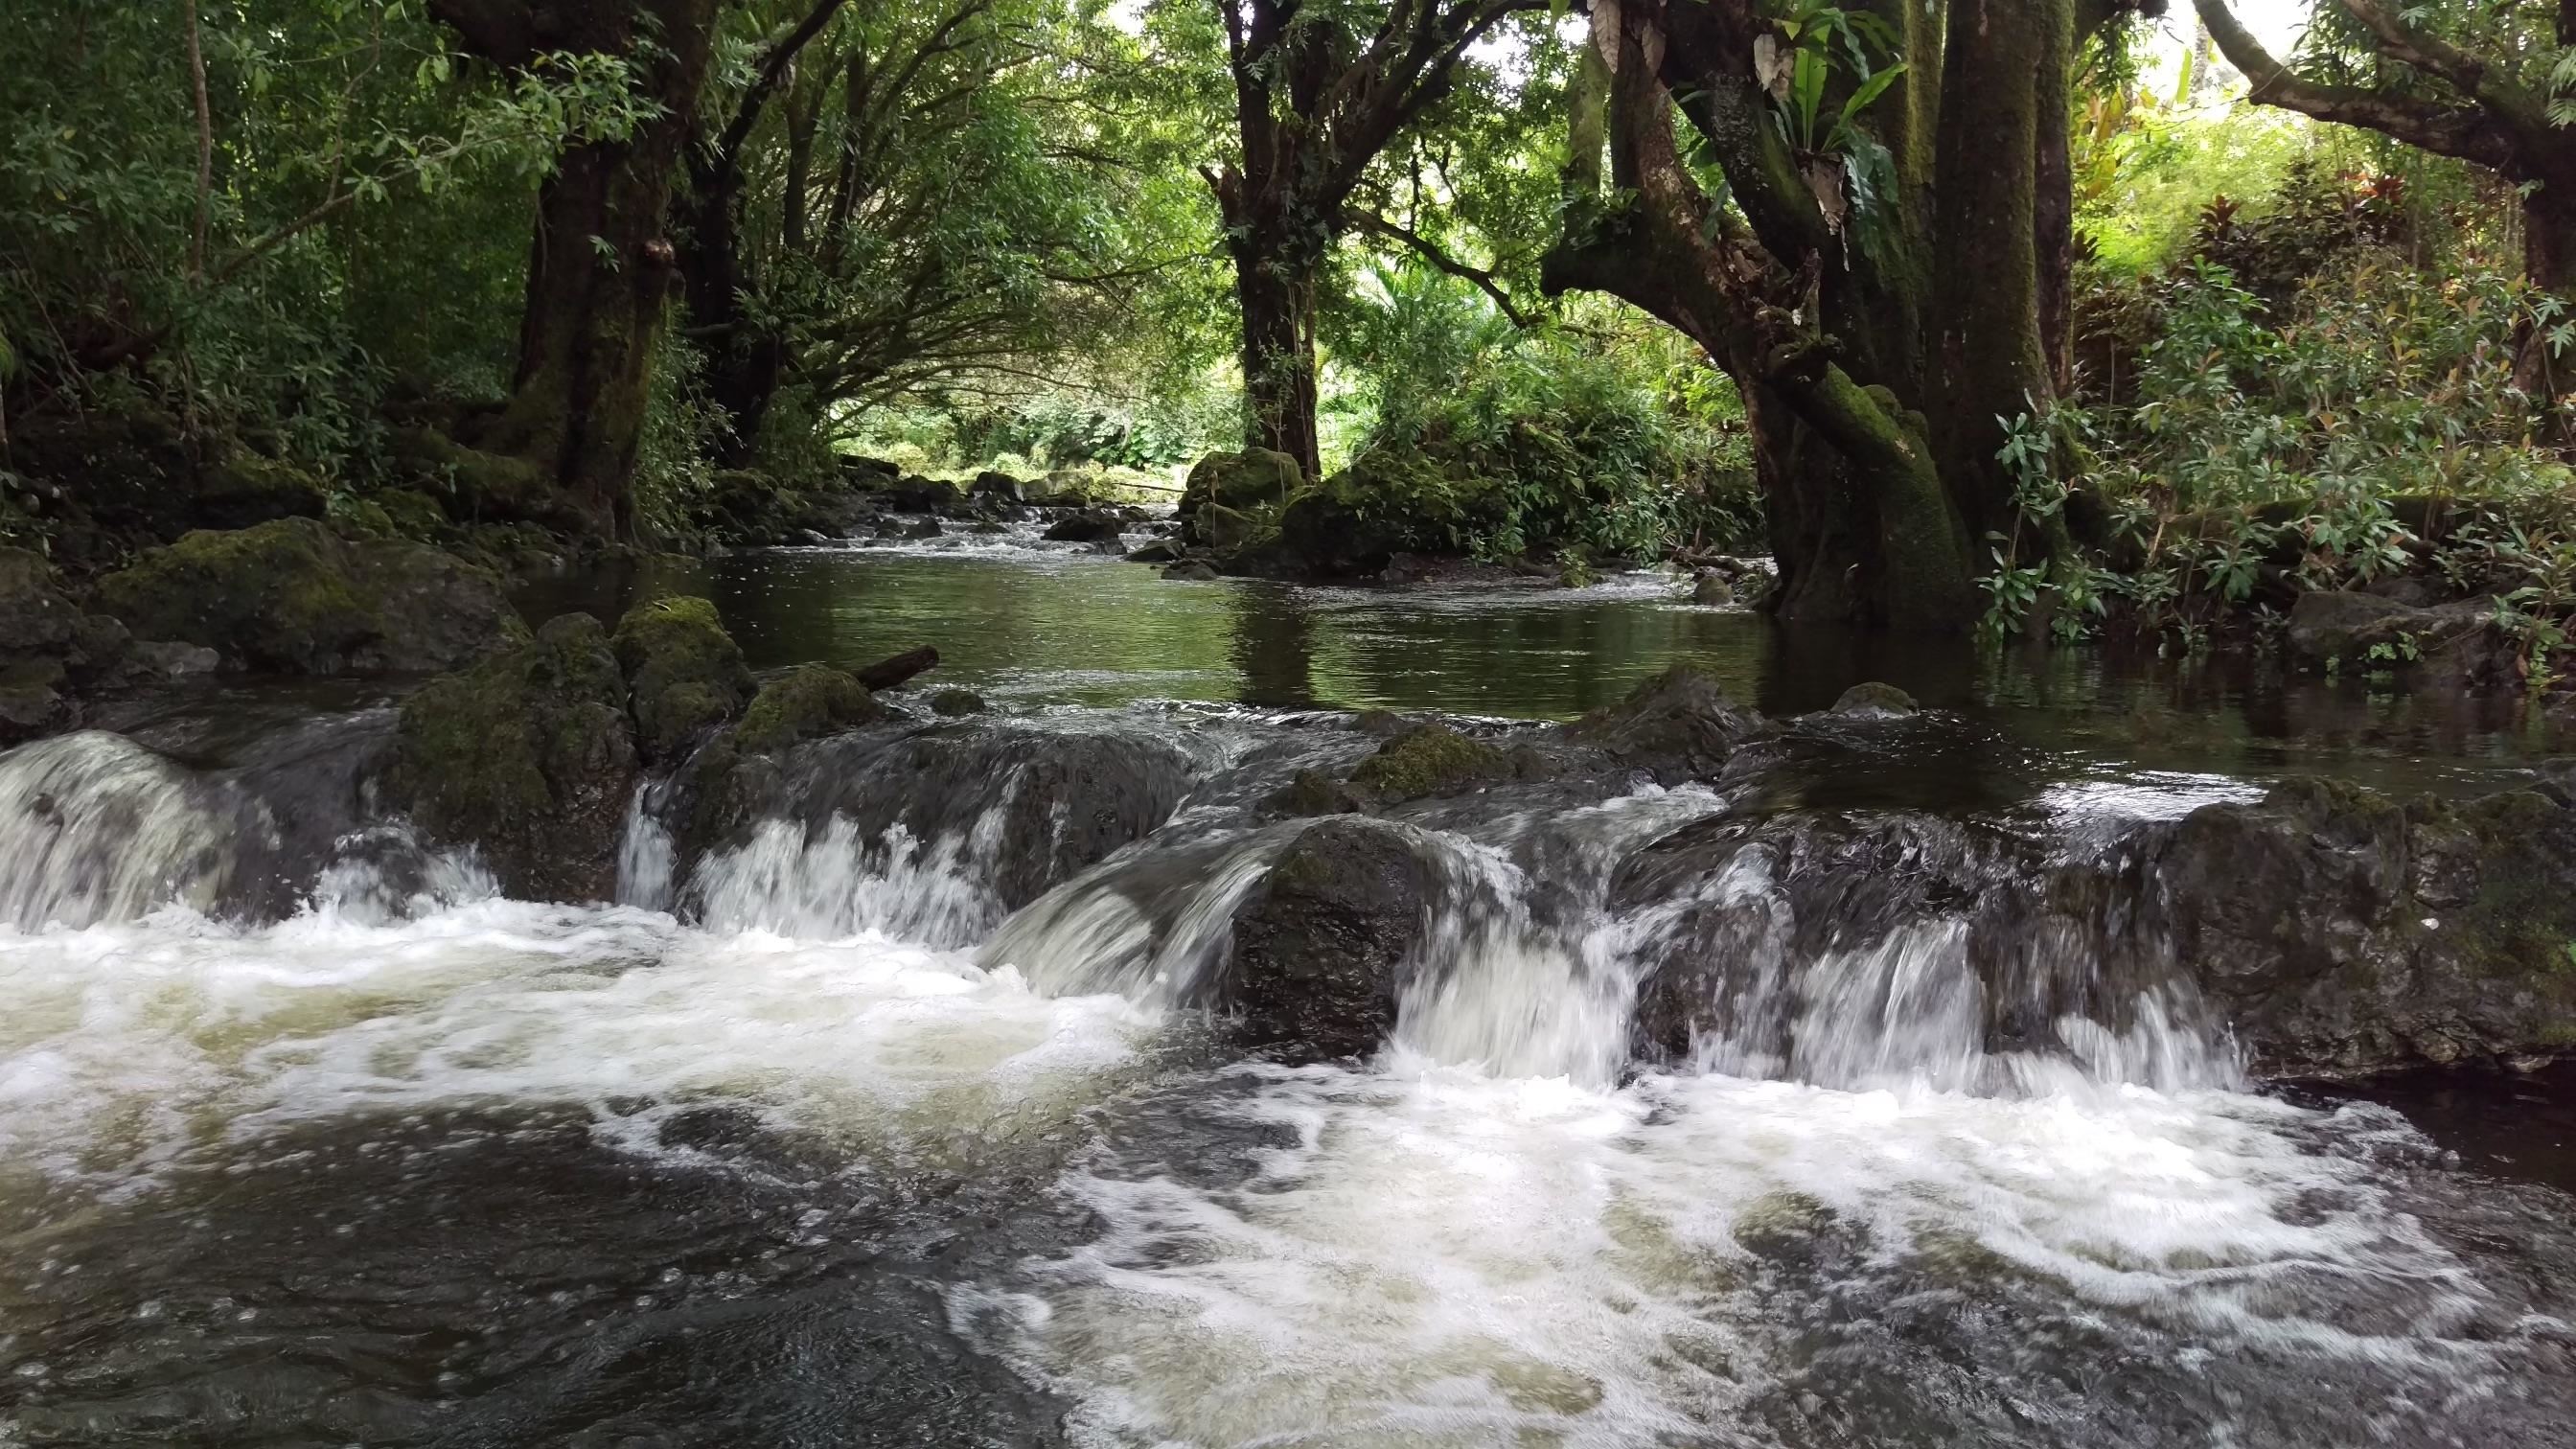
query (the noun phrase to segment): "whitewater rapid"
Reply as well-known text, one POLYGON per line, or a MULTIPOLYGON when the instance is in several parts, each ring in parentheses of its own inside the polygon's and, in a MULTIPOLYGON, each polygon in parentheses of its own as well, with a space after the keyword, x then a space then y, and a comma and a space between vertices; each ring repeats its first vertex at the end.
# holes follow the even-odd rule
MULTIPOLYGON (((646 808, 631 822, 620 905, 575 907, 502 900, 467 856, 389 876, 363 856, 333 868, 289 919, 253 925, 203 911, 226 815, 145 754, 93 738, 0 757, 0 783, 50 800, 41 835, 0 836, 17 868, 0 950, 0 1234, 14 1262, 0 1308, 0 1444, 23 1406, 77 1393, 103 1330, 70 1314, 105 1223, 166 1197, 182 1217, 221 1213, 224 1185, 295 1174, 317 1140, 388 1153, 426 1121, 578 1122, 596 1150, 687 1181, 736 1178, 801 1202, 797 1243, 870 1232, 847 1193, 936 1202, 981 1183, 1043 1201, 1060 1228, 912 1270, 947 1334, 1063 1404, 1058 1430, 1076 1444, 1228 1446, 2543 1443, 2566 1394, 2532 1387, 2568 1355, 2566 1223, 2506 1215, 2529 1257, 2500 1256, 2446 1225, 2479 1190, 2441 1180, 2438 1153, 2384 1108, 2300 1106, 2251 1091, 2227 1041, 2151 1000, 2125 1029, 2070 1030, 2067 1054, 1996 1057, 1979 1040, 1957 933, 1934 923, 1804 970, 1807 1056, 1783 1062, 1723 1040, 1664 1070, 1627 1063, 1625 956, 1670 938, 1668 912, 1530 915, 1512 863, 1483 843, 1432 830, 1467 903, 1432 934, 1442 960, 1372 1061, 1296 1067, 1242 1060, 1182 1001, 1271 838, 1219 831, 1163 930, 1099 887, 1129 856, 1011 913, 987 889, 990 818, 937 838, 776 821, 681 885, 646 808), (79 833, 119 811, 151 825, 118 850, 79 833), (711 1147, 706 1113, 742 1120, 711 1147)), ((1592 808, 1568 828, 1609 855, 1725 807, 1714 794, 1645 790, 1592 808)), ((706 1274, 684 1258, 630 1263, 639 1311, 703 1294, 758 1303, 757 1276, 706 1274)), ((182 1274, 234 1335, 276 1320, 296 1275, 247 1295, 201 1264, 182 1274)), ((372 1231, 369 1198, 311 1223, 301 1276, 329 1280, 335 1244, 372 1231)), ((184 1310, 185 1287, 107 1312, 138 1324, 184 1310)), ((1709 893, 1775 890, 1753 867, 1709 893)))

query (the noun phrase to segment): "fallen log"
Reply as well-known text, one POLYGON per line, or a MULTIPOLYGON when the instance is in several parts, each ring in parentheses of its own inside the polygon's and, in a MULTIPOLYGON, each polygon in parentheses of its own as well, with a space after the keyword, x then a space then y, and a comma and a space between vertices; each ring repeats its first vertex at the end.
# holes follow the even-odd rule
POLYGON ((872 692, 898 687, 914 677, 935 667, 941 658, 934 647, 924 646, 894 656, 854 671, 854 677, 872 692))

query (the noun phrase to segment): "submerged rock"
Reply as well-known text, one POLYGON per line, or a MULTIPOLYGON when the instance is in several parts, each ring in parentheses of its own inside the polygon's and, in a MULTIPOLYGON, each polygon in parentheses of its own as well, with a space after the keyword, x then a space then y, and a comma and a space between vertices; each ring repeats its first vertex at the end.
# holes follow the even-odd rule
POLYGON ((690 743, 742 712, 756 685, 740 649, 723 628, 713 604, 702 597, 672 596, 642 602, 623 615, 611 642, 628 687, 630 712, 636 725, 640 750, 648 763, 676 759, 690 743))
POLYGON ((1693 586, 1692 602, 1705 606, 1732 606, 1736 601, 1736 593, 1733 584, 1724 576, 1714 571, 1704 571, 1697 575, 1693 586))
POLYGON ((1192 559, 1174 563, 1164 569, 1161 574, 1162 579, 1177 581, 1207 582, 1216 580, 1219 576, 1215 568, 1205 561, 1192 559))
POLYGON ((355 672, 424 672, 455 667, 526 633, 495 575, 433 548, 405 541, 348 541, 313 519, 288 519, 230 532, 195 532, 98 581, 96 602, 140 637, 181 641, 216 649, 233 667, 310 676, 355 672))
POLYGON ((946 688, 933 693, 928 702, 934 714, 951 718, 983 714, 987 709, 986 701, 978 693, 960 688, 946 688))
POLYGON ((466 671, 433 679, 403 703, 389 783, 394 797, 435 842, 476 847, 510 894, 537 900, 584 901, 608 898, 614 889, 617 842, 639 768, 624 679, 606 631, 590 616, 570 613, 547 623, 534 637, 466 671))
POLYGON ((1408 970, 1428 931, 1441 876, 1401 827, 1344 815, 1306 827, 1274 862, 1235 916, 1231 954, 1221 972, 1215 1006, 1239 1014, 1246 1036, 1298 1059, 1353 1057, 1373 1052, 1394 1024, 1408 970))

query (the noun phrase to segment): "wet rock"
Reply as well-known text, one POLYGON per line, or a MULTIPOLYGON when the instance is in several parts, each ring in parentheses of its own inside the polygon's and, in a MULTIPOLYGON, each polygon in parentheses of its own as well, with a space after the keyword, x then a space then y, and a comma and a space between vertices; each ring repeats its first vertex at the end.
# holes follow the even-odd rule
POLYGON ((1754 714, 1734 708, 1714 681, 1683 666, 1641 682, 1622 702, 1596 711, 1563 731, 1567 740, 1597 749, 1621 765, 1646 772, 1665 785, 1715 777, 1740 746, 1767 733, 1769 727, 1754 714))
POLYGON ((448 516, 460 522, 526 523, 570 530, 590 529, 598 522, 564 494, 552 477, 526 459, 464 445, 434 428, 418 427, 399 430, 392 440, 393 463, 401 475, 442 499, 448 516))
POLYGON ((987 709, 986 701, 976 692, 960 688, 947 688, 935 692, 928 701, 934 714, 948 719, 985 713, 987 709))
POLYGON ((875 496, 878 503, 887 510, 904 513, 946 514, 956 511, 961 507, 963 500, 958 490, 949 484, 918 476, 905 476, 879 489, 875 496))
POLYGON ((1706 606, 1732 606, 1736 601, 1736 593, 1732 582, 1726 577, 1714 571, 1703 571, 1695 577, 1692 595, 1692 602, 1706 606))
POLYGON ((994 469, 977 473, 968 487, 968 496, 972 501, 1017 505, 1026 501, 1024 486, 1020 480, 1012 475, 994 469))
POLYGON ((1276 860, 1236 914, 1231 954, 1222 971, 1217 1007, 1238 1013, 1246 1036, 1296 1059, 1341 1058, 1372 1053, 1394 1023, 1408 968, 1429 929, 1440 877, 1403 828, 1349 815, 1308 825, 1276 860))
POLYGON ((236 667, 310 676, 354 672, 421 672, 451 668, 525 633, 494 574, 430 547, 403 541, 346 541, 317 521, 292 518, 233 532, 197 532, 143 555, 132 567, 100 579, 95 596, 100 607, 142 637, 183 641, 215 649, 236 667))
POLYGON ((1831 708, 1830 713, 1867 718, 1887 718, 1909 716, 1917 712, 1918 706, 1913 697, 1901 688, 1881 682, 1872 681, 1855 685, 1843 692, 1831 708))
POLYGON ((1453 795, 1511 778, 1511 760, 1500 750, 1439 724, 1417 726, 1393 737, 1354 770, 1349 784, 1380 802, 1391 804, 1429 797, 1453 795))
POLYGON ((85 688, 109 683, 138 664, 127 629, 114 619, 84 612, 68 598, 48 560, 28 550, 0 547, 0 748, 43 734, 73 727, 82 717, 77 695, 85 688))
POLYGON ((2208 806, 2184 820, 2156 870, 2176 949, 2271 1072, 2340 1074, 2469 1061, 2500 1063, 2576 1050, 2576 810, 2538 791, 2511 791, 2464 802, 2398 803, 2371 791, 2318 780, 2280 785, 2259 803, 2208 806))
POLYGON ((921 540, 940 536, 944 530, 938 518, 925 517, 904 528, 899 536, 908 540, 921 540))
POLYGON ((990 521, 980 521, 970 526, 968 532, 975 535, 984 536, 998 535, 1007 531, 1004 525, 990 521))
POLYGON ((672 596, 650 600, 631 608, 620 621, 611 643, 627 686, 629 711, 636 725, 639 749, 648 764, 678 759, 692 743, 742 712, 756 685, 739 647, 724 629, 712 603, 702 597, 672 596))
POLYGON ((442 844, 476 847, 513 897, 574 902, 606 898, 614 889, 616 844, 639 768, 623 677, 605 629, 588 615, 570 614, 551 621, 528 640, 465 671, 434 678, 403 703, 388 788, 428 837, 442 844))
POLYGON ((1315 769, 1307 768, 1296 771, 1289 782, 1264 800, 1263 807, 1273 815, 1303 818, 1369 812, 1373 801, 1350 784, 1315 769))
POLYGON ((2408 669, 2423 683, 2460 688, 2520 687, 2510 649, 2492 627, 2492 602, 2478 599, 2422 608, 2375 592, 2315 591, 2300 595, 2292 606, 2284 638, 2292 657, 2311 667, 2353 670, 2408 669))
POLYGON ((1188 559, 1173 564, 1163 570, 1161 577, 1168 580, 1200 582, 1215 581, 1219 576, 1215 568, 1203 560, 1188 559))
POLYGON ((1125 558, 1131 562, 1153 564, 1167 564, 1177 562, 1182 558, 1181 548, 1171 539, 1157 539, 1126 553, 1125 558))
POLYGON ((1115 542, 1124 530, 1125 522, 1116 515, 1105 511, 1086 511, 1063 518, 1046 529, 1042 536, 1047 540, 1091 543, 1104 541, 1115 542))

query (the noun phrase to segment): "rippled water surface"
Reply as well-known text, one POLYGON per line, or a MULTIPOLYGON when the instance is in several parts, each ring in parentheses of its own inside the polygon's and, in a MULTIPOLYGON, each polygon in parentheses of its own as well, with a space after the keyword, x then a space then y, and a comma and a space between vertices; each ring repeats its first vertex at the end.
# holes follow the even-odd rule
MULTIPOLYGON (((2059 1026, 2057 1048, 2005 1048, 1964 1015, 1956 934, 1922 921, 1781 981, 1798 1049, 1717 1042, 1689 1062, 1640 1063, 1627 1050, 1634 961, 1674 939, 1668 912, 1614 901, 1612 867, 1647 842, 1736 806, 1695 787, 1407 823, 1459 887, 1431 938, 1441 961, 1374 1059, 1295 1068, 1244 1056, 1187 1005, 1224 914, 1282 842, 1226 803, 1301 761, 1346 763, 1369 743, 1319 708, 1566 719, 1682 659, 1776 713, 1818 706, 1859 677, 1895 679, 1945 711, 1931 724, 1770 787, 1819 802, 1987 812, 2082 843, 2307 769, 2448 789, 2513 777, 2547 748, 2511 716, 2252 676, 1779 641, 1751 614, 1676 604, 1671 582, 1408 596, 1180 582, 1017 538, 972 549, 796 550, 719 560, 700 576, 759 664, 868 661, 924 641, 1005 712, 1000 759, 1086 733, 1154 749, 1193 782, 1175 820, 1107 865, 1016 903, 995 883, 993 810, 879 835, 790 815, 695 868, 631 839, 625 906, 507 901, 468 860, 400 872, 346 847, 281 920, 209 915, 258 831, 198 775, 97 735, 1 757, 0 1445, 477 1445, 1790 1446, 2546 1446, 2576 1443, 2576 1215, 2564 1078, 2285 1097, 2247 1081, 2225 1032, 2154 992, 2059 1026)), ((382 695, 237 699, 136 712, 138 736, 194 764, 315 777, 335 742, 383 729, 382 695)), ((1695 883, 1686 901, 1780 888, 1751 876, 1695 883)), ((621 584, 590 580, 550 599, 610 608, 621 584)))

